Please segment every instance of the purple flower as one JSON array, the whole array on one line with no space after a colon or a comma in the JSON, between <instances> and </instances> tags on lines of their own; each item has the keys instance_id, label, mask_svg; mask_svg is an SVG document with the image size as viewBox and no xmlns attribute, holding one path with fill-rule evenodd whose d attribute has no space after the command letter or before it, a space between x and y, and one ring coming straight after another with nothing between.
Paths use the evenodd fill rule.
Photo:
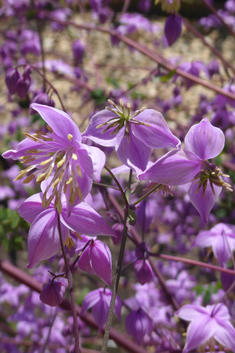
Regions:
<instances>
[{"instance_id":1,"label":"purple flower","mask_svg":"<svg viewBox=\"0 0 235 353\"><path fill-rule=\"evenodd\" d=\"M5 77L5 81L10 94L12 94L16 93L16 91L17 83L21 76L17 69L12 68L8 70Z\"/></svg>"},{"instance_id":2,"label":"purple flower","mask_svg":"<svg viewBox=\"0 0 235 353\"><path fill-rule=\"evenodd\" d=\"M182 303L187 299L193 300L195 296L195 292L193 290L197 283L195 278L187 273L187 271L183 270L178 274L177 279L171 279L166 281L167 286L171 292L175 295L176 299L179 303Z\"/></svg>"},{"instance_id":3,"label":"purple flower","mask_svg":"<svg viewBox=\"0 0 235 353\"><path fill-rule=\"evenodd\" d=\"M152 268L149 262L150 261L143 259L145 260L140 260L135 263L134 266L135 273L138 280L141 285L143 285L146 283L150 282L153 278L154 276Z\"/></svg>"},{"instance_id":4,"label":"purple flower","mask_svg":"<svg viewBox=\"0 0 235 353\"><path fill-rule=\"evenodd\" d=\"M167 18L164 28L165 37L167 41L168 46L170 46L180 37L182 30L182 19L180 16L173 14Z\"/></svg>"},{"instance_id":5,"label":"purple flower","mask_svg":"<svg viewBox=\"0 0 235 353\"><path fill-rule=\"evenodd\" d=\"M105 162L105 154L97 148L82 144L80 131L77 126L67 114L55 108L34 103L30 106L39 113L48 125L48 133L42 132L38 132L32 135L26 134L27 138L18 145L16 150L9 150L3 154L3 158L21 159L22 162L29 165L26 169L22 170L16 180L21 179L27 176L23 183L27 183L35 178L38 183L48 179L51 175L49 186L43 191L44 195L42 201L43 207L48 207L55 196L55 205L60 211L61 207L61 195L65 193L67 201L67 210L69 215L71 208L83 200L90 191L92 184L92 178L99 179L101 171ZM49 198L47 198L47 193L51 186L53 191Z\"/></svg>"},{"instance_id":6,"label":"purple flower","mask_svg":"<svg viewBox=\"0 0 235 353\"><path fill-rule=\"evenodd\" d=\"M166 185L182 185L191 182L188 192L190 200L201 216L204 222L207 222L209 214L221 191L223 186L231 191L230 185L224 182L221 176L225 176L217 166L208 162L207 159L211 159L220 154L224 147L225 139L223 132L219 129L211 125L208 119L203 119L200 123L192 126L185 137L185 150L175 151L169 152L159 159L148 169L143 173L139 175L139 180L149 180Z\"/></svg>"},{"instance_id":7,"label":"purple flower","mask_svg":"<svg viewBox=\"0 0 235 353\"><path fill-rule=\"evenodd\" d=\"M32 223L28 236L28 255L29 261L28 268L32 268L40 263L41 261L49 258L56 254L61 248L59 235L58 222L58 214L52 201L45 210L42 205L43 194L39 193L28 198L18 209L20 216L24 218L27 222ZM92 207L85 203L81 203L73 208L69 217L67 217L66 208L65 197L62 201L60 219L63 242L69 248L75 244L69 234L69 229L81 234L96 235L111 235L115 236L115 233L112 229L106 222Z\"/></svg>"},{"instance_id":8,"label":"purple flower","mask_svg":"<svg viewBox=\"0 0 235 353\"><path fill-rule=\"evenodd\" d=\"M184 62L179 65L179 69L180 69L197 77L201 76L200 75L200 71L203 70L207 77L209 77L209 74L207 66L202 62L200 61L195 61L193 62ZM195 83L191 80L190 79L182 78L181 81L181 85L185 84L187 89L191 88ZM179 75L175 74L177 75L174 75L173 81L174 83L179 76Z\"/></svg>"},{"instance_id":9,"label":"purple flower","mask_svg":"<svg viewBox=\"0 0 235 353\"><path fill-rule=\"evenodd\" d=\"M82 305L81 311L81 315L83 315L88 309L92 308L92 313L96 322L99 326L99 330L100 332L102 328L106 322L108 317L108 313L111 300L112 293L113 292L109 289L100 288L95 290L88 293L84 299ZM122 304L121 300L117 295L115 305L114 312L118 319L120 320L121 310Z\"/></svg>"},{"instance_id":10,"label":"purple flower","mask_svg":"<svg viewBox=\"0 0 235 353\"><path fill-rule=\"evenodd\" d=\"M78 264L81 270L85 271L91 274L95 274L103 280L109 285L111 285L112 263L112 258L110 250L108 246L101 241L94 238L90 238L82 235L82 239L77 240L76 244L76 248L75 250L79 253L85 246L89 241L89 243L83 252L79 259Z\"/></svg>"},{"instance_id":11,"label":"purple flower","mask_svg":"<svg viewBox=\"0 0 235 353\"><path fill-rule=\"evenodd\" d=\"M40 93L36 95L33 100L33 103L36 103L41 105L45 105L53 107L55 106L55 103L53 99L49 97L46 93ZM30 112L30 114L36 114L37 112L35 110L31 109Z\"/></svg>"},{"instance_id":12,"label":"purple flower","mask_svg":"<svg viewBox=\"0 0 235 353\"><path fill-rule=\"evenodd\" d=\"M40 295L40 299L43 303L48 305L52 307L60 305L64 298L64 294L66 289L66 285L67 280L65 279L61 279L57 280L49 280L47 284L44 286Z\"/></svg>"},{"instance_id":13,"label":"purple flower","mask_svg":"<svg viewBox=\"0 0 235 353\"><path fill-rule=\"evenodd\" d=\"M132 311L126 318L125 323L127 331L128 334L132 336L139 345L141 345L143 341L146 334L150 336L153 330L154 324L153 326L153 322L151 319L142 308Z\"/></svg>"},{"instance_id":14,"label":"purple flower","mask_svg":"<svg viewBox=\"0 0 235 353\"><path fill-rule=\"evenodd\" d=\"M177 147L180 145L180 141L171 133L162 115L157 111L150 109L141 109L132 114L129 106L125 107L121 99L120 103L121 107L120 108L110 100L109 101L113 108L108 108L99 112L93 116L87 129L82 135L103 146L114 146L118 156L122 163L132 168L136 167L142 170L146 168L151 152L151 148Z\"/></svg>"},{"instance_id":15,"label":"purple flower","mask_svg":"<svg viewBox=\"0 0 235 353\"><path fill-rule=\"evenodd\" d=\"M176 314L178 316L182 319L187 321L191 321L188 327L186 339L186 343L184 348L183 353L186 353L196 348L201 345L205 344L213 338L221 344L221 345L230 349L234 352L235 350L235 331L230 321L230 316L227 307L221 303L216 305L209 305L205 307L202 307L198 305L187 304L177 311Z\"/></svg>"},{"instance_id":16,"label":"purple flower","mask_svg":"<svg viewBox=\"0 0 235 353\"><path fill-rule=\"evenodd\" d=\"M84 44L80 41L79 40L75 40L72 45L73 54L76 61L77 62L81 62L83 57L85 48Z\"/></svg>"},{"instance_id":17,"label":"purple flower","mask_svg":"<svg viewBox=\"0 0 235 353\"><path fill-rule=\"evenodd\" d=\"M227 261L231 258L231 253L235 248L235 227L221 223L210 229L212 230L204 231L200 232L194 240L191 247L201 246L199 247L207 247L212 246L213 252L219 263L222 267L226 266Z\"/></svg>"}]
</instances>

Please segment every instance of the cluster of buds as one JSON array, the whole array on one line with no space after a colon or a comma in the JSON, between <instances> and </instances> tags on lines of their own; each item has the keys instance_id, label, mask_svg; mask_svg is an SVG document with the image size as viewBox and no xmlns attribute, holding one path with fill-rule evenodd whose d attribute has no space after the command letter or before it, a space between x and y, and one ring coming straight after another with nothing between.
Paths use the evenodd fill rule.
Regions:
<instances>
[{"instance_id":1,"label":"cluster of buds","mask_svg":"<svg viewBox=\"0 0 235 353\"><path fill-rule=\"evenodd\" d=\"M31 78L30 76L32 72L32 70L30 66L26 66L22 75L17 69L12 68L8 70L5 77L5 81L10 94L11 95L17 93L18 95L21 99L25 97L29 90L31 83Z\"/></svg>"}]
</instances>

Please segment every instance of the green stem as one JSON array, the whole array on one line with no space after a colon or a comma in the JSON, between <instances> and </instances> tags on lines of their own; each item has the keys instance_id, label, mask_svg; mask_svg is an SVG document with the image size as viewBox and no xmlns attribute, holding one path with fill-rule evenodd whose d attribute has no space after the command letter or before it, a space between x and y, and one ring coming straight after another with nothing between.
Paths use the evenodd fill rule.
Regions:
<instances>
[{"instance_id":1,"label":"green stem","mask_svg":"<svg viewBox=\"0 0 235 353\"><path fill-rule=\"evenodd\" d=\"M135 205L136 205L142 201L146 198L152 193L158 189L161 185L162 184L159 184L157 185L144 195L132 204Z\"/></svg>"},{"instance_id":2,"label":"green stem","mask_svg":"<svg viewBox=\"0 0 235 353\"><path fill-rule=\"evenodd\" d=\"M120 184L115 176L110 169L106 166L103 167L109 172L116 184L121 193L126 206L127 208L129 205L129 204L125 194Z\"/></svg>"}]
</instances>

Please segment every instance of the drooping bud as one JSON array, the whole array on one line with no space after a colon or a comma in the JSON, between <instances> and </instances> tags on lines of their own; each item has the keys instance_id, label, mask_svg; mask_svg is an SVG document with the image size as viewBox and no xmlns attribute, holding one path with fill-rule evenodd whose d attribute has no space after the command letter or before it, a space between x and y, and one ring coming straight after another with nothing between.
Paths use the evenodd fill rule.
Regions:
<instances>
[{"instance_id":1,"label":"drooping bud","mask_svg":"<svg viewBox=\"0 0 235 353\"><path fill-rule=\"evenodd\" d=\"M175 14L171 14L167 19L165 23L164 32L165 36L168 46L170 46L180 37L182 30L182 21L181 17Z\"/></svg>"},{"instance_id":2,"label":"drooping bud","mask_svg":"<svg viewBox=\"0 0 235 353\"><path fill-rule=\"evenodd\" d=\"M16 88L16 92L19 96L20 98L24 98L28 92L31 83L31 79L30 76L23 76L18 80Z\"/></svg>"},{"instance_id":3,"label":"drooping bud","mask_svg":"<svg viewBox=\"0 0 235 353\"><path fill-rule=\"evenodd\" d=\"M113 225L112 228L117 233L117 237L112 237L113 244L116 245L120 243L122 239L123 233L124 225L120 223L117 223Z\"/></svg>"},{"instance_id":4,"label":"drooping bud","mask_svg":"<svg viewBox=\"0 0 235 353\"><path fill-rule=\"evenodd\" d=\"M12 68L8 70L5 77L5 82L10 94L12 95L12 94L16 93L16 89L18 80L20 79L20 74L17 69Z\"/></svg>"},{"instance_id":5,"label":"drooping bud","mask_svg":"<svg viewBox=\"0 0 235 353\"><path fill-rule=\"evenodd\" d=\"M63 301L64 295L66 288L66 284L67 280L65 279L60 278L60 280L49 280L47 284L44 286L40 295L40 299L43 303L48 305L52 307L58 306Z\"/></svg>"},{"instance_id":6,"label":"drooping bud","mask_svg":"<svg viewBox=\"0 0 235 353\"><path fill-rule=\"evenodd\" d=\"M37 95L36 95L33 100L33 103L37 103L43 105L52 106L50 107L55 107L55 103L53 99L52 99L45 93L41 93ZM33 109L31 107L30 111L30 115L31 113L32 115L38 113Z\"/></svg>"},{"instance_id":7,"label":"drooping bud","mask_svg":"<svg viewBox=\"0 0 235 353\"><path fill-rule=\"evenodd\" d=\"M154 275L150 264L149 261L144 259L144 260L137 261L134 265L134 268L136 276L140 284L143 285L146 283L150 282L153 278Z\"/></svg>"},{"instance_id":8,"label":"drooping bud","mask_svg":"<svg viewBox=\"0 0 235 353\"><path fill-rule=\"evenodd\" d=\"M126 318L125 325L126 325L126 329L129 335L131 335L139 345L141 345L144 339L145 334L151 335L153 328L154 327L153 322L150 318L141 307L137 310L135 310L130 313Z\"/></svg>"},{"instance_id":9,"label":"drooping bud","mask_svg":"<svg viewBox=\"0 0 235 353\"><path fill-rule=\"evenodd\" d=\"M73 54L76 61L76 62L80 62L82 61L85 49L85 47L83 43L78 40L75 40L72 45Z\"/></svg>"}]
</instances>

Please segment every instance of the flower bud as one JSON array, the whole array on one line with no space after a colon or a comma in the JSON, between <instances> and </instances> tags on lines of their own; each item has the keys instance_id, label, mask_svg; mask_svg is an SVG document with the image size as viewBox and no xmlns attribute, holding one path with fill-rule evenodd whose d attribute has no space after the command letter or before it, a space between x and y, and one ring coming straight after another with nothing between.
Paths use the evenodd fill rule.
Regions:
<instances>
[{"instance_id":1,"label":"flower bud","mask_svg":"<svg viewBox=\"0 0 235 353\"><path fill-rule=\"evenodd\" d=\"M16 89L18 80L20 79L20 74L17 69L11 68L6 72L5 81L5 82L10 94L12 94L16 93Z\"/></svg>"},{"instance_id":2,"label":"flower bud","mask_svg":"<svg viewBox=\"0 0 235 353\"><path fill-rule=\"evenodd\" d=\"M64 295L66 288L66 280L61 279L59 280L49 280L47 284L44 286L40 295L40 299L43 303L48 305L52 307L58 306L63 301Z\"/></svg>"},{"instance_id":3,"label":"flower bud","mask_svg":"<svg viewBox=\"0 0 235 353\"><path fill-rule=\"evenodd\" d=\"M85 47L83 43L78 40L75 40L72 45L73 54L76 61L76 62L80 62L82 61L85 49Z\"/></svg>"},{"instance_id":4,"label":"flower bud","mask_svg":"<svg viewBox=\"0 0 235 353\"><path fill-rule=\"evenodd\" d=\"M150 282L153 278L154 275L150 264L148 260L139 260L141 261L137 261L134 265L134 268L136 276L140 284L143 285L148 282Z\"/></svg>"},{"instance_id":5,"label":"flower bud","mask_svg":"<svg viewBox=\"0 0 235 353\"><path fill-rule=\"evenodd\" d=\"M117 237L112 237L113 244L116 245L120 243L122 239L124 227L124 225L120 223L113 224L112 229L116 231Z\"/></svg>"},{"instance_id":6,"label":"flower bud","mask_svg":"<svg viewBox=\"0 0 235 353\"><path fill-rule=\"evenodd\" d=\"M164 30L165 36L168 46L171 46L179 37L181 33L182 29L182 18L177 15L173 14L169 16L166 21L165 24Z\"/></svg>"},{"instance_id":7,"label":"flower bud","mask_svg":"<svg viewBox=\"0 0 235 353\"><path fill-rule=\"evenodd\" d=\"M24 98L28 92L31 83L31 79L30 76L27 76L23 77L23 76L18 80L16 88L16 92L20 98Z\"/></svg>"},{"instance_id":8,"label":"flower bud","mask_svg":"<svg viewBox=\"0 0 235 353\"><path fill-rule=\"evenodd\" d=\"M49 96L45 93L41 93L37 95L34 98L32 103L37 103L43 105L52 106L50 107L55 107L55 103L53 99L49 98ZM30 111L30 115L31 113L32 115L38 113L33 109L31 107Z\"/></svg>"},{"instance_id":9,"label":"flower bud","mask_svg":"<svg viewBox=\"0 0 235 353\"><path fill-rule=\"evenodd\" d=\"M136 342L140 345L141 345L144 339L145 334L151 335L151 334L153 330L153 322L143 309L139 308L138 310L135 310L130 313L126 318L125 324L126 326L127 333L133 337Z\"/></svg>"}]
</instances>

